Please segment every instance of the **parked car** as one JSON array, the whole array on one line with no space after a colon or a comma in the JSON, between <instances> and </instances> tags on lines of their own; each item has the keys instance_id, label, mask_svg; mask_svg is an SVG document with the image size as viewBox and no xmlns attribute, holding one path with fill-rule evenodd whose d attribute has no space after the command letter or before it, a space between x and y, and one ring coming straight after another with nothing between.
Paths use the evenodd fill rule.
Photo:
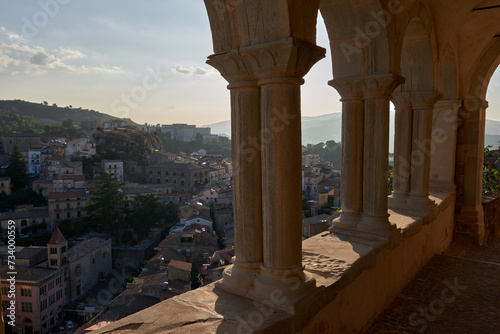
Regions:
<instances>
[{"instance_id":1,"label":"parked car","mask_svg":"<svg viewBox=\"0 0 500 334\"><path fill-rule=\"evenodd\" d=\"M66 326L66 329L73 329L74 327L74 323L70 320L69 320L65 322Z\"/></svg>"}]
</instances>

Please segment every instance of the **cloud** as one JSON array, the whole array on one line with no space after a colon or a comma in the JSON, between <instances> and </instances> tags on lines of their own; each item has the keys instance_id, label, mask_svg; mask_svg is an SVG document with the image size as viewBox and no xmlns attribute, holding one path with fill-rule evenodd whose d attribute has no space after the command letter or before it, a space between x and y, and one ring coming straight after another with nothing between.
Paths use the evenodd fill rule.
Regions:
<instances>
[{"instance_id":1,"label":"cloud","mask_svg":"<svg viewBox=\"0 0 500 334\"><path fill-rule=\"evenodd\" d=\"M7 68L10 64L17 65L19 65L19 61L16 60L6 55L2 54L0 54L0 70L3 68Z\"/></svg>"},{"instance_id":2,"label":"cloud","mask_svg":"<svg viewBox=\"0 0 500 334\"><path fill-rule=\"evenodd\" d=\"M182 66L183 65L177 65L173 70L174 72L189 76L196 75L201 75L199 76L217 74L218 72L214 69L206 69L199 67L191 67L187 68Z\"/></svg>"},{"instance_id":3,"label":"cloud","mask_svg":"<svg viewBox=\"0 0 500 334\"><path fill-rule=\"evenodd\" d=\"M78 74L87 74L91 73L100 74L115 74L124 72L120 67L116 66L108 67L101 65L90 66L76 63L79 59L88 58L85 54L78 50L61 47L48 51L41 46L31 45L18 35L8 31L4 26L0 26L0 71L9 73L14 76L23 74L36 75L41 75L50 72L66 72Z\"/></svg>"},{"instance_id":4,"label":"cloud","mask_svg":"<svg viewBox=\"0 0 500 334\"><path fill-rule=\"evenodd\" d=\"M77 50L66 49L62 47L59 48L53 51L54 53L63 59L75 59L84 58L87 56Z\"/></svg>"},{"instance_id":5,"label":"cloud","mask_svg":"<svg viewBox=\"0 0 500 334\"><path fill-rule=\"evenodd\" d=\"M39 52L34 55L29 59L30 64L35 65L47 66L51 64L52 63L56 62L56 57L45 52Z\"/></svg>"}]
</instances>

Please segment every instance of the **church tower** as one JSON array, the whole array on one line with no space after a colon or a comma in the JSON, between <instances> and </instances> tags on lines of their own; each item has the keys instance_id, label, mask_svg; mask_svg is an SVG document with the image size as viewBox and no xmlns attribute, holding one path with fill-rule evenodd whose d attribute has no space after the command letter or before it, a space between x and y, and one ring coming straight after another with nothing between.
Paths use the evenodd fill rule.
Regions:
<instances>
[{"instance_id":1,"label":"church tower","mask_svg":"<svg viewBox=\"0 0 500 334\"><path fill-rule=\"evenodd\" d=\"M66 255L67 251L67 241L58 227L54 231L52 236L47 245L48 250L48 267L50 268L59 269L65 264L67 259Z\"/></svg>"}]
</instances>

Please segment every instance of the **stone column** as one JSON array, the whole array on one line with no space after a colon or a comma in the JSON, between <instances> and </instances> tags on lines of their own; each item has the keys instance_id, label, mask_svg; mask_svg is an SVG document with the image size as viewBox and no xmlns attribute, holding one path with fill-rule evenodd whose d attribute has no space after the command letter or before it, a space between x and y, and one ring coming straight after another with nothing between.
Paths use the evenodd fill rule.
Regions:
<instances>
[{"instance_id":1,"label":"stone column","mask_svg":"<svg viewBox=\"0 0 500 334\"><path fill-rule=\"evenodd\" d=\"M254 279L258 273L263 260L262 219L262 188L261 165L261 149L258 143L261 132L260 105L260 91L256 78L247 73L239 53L233 52L228 54L212 56L207 62L219 70L229 83L228 87L231 97L231 131L233 174L233 197L235 252L234 265L224 271L222 281L218 283L218 287L233 293L246 296L253 283Z\"/></svg>"},{"instance_id":2,"label":"stone column","mask_svg":"<svg viewBox=\"0 0 500 334\"><path fill-rule=\"evenodd\" d=\"M390 74L363 77L364 105L364 131L363 172L363 214L361 222L358 226L359 231L388 237L395 228L390 223L388 219L388 164L389 142L389 110L392 93L396 87L405 81L402 77Z\"/></svg>"},{"instance_id":3,"label":"stone column","mask_svg":"<svg viewBox=\"0 0 500 334\"><path fill-rule=\"evenodd\" d=\"M458 148L457 160L460 159L463 161L463 169L460 175L458 169L456 174L457 182L463 182L463 198L457 198L457 209L455 233L473 240L481 245L484 241L484 214L482 206L482 186L483 170L484 148L485 124L485 113L488 106L487 101L475 98L471 98L464 101L464 108L466 112L463 127L460 132L461 137L459 140L460 144Z\"/></svg>"},{"instance_id":4,"label":"stone column","mask_svg":"<svg viewBox=\"0 0 500 334\"><path fill-rule=\"evenodd\" d=\"M412 170L410 184L410 197L408 200L409 206L416 205L419 209L426 208L432 208L435 203L429 197L430 165L432 142L432 121L434 105L443 94L433 91L417 91L411 93L413 112L412 146L411 161L411 166Z\"/></svg>"},{"instance_id":5,"label":"stone column","mask_svg":"<svg viewBox=\"0 0 500 334\"><path fill-rule=\"evenodd\" d=\"M324 56L325 50L309 43L291 38L242 49L242 53L248 68L258 76L261 89L261 131L260 140L262 148L262 186L264 258L260 273L254 283L254 287L250 292L251 296L258 299L268 299L272 292L279 288L291 306L296 299L304 295L304 290L315 287L315 281L304 276L302 262L302 247L301 228L302 224L301 197L301 135L300 86L303 82L302 78L315 63Z\"/></svg>"},{"instance_id":6,"label":"stone column","mask_svg":"<svg viewBox=\"0 0 500 334\"><path fill-rule=\"evenodd\" d=\"M333 225L335 229L342 230L355 230L360 219L363 208L363 151L364 129L364 109L363 94L359 82L355 79L343 78L330 81L329 84L337 90L341 96L342 106L342 162L341 185L341 205L342 209L340 217L334 221Z\"/></svg>"},{"instance_id":7,"label":"stone column","mask_svg":"<svg viewBox=\"0 0 500 334\"><path fill-rule=\"evenodd\" d=\"M430 186L430 190L447 191L451 192L454 190L455 164L456 158L457 120L457 114L462 102L457 100L439 100L434 107L433 118L432 145L431 153Z\"/></svg>"},{"instance_id":8,"label":"stone column","mask_svg":"<svg viewBox=\"0 0 500 334\"><path fill-rule=\"evenodd\" d=\"M411 167L412 127L413 115L410 92L400 92L393 94L393 102L395 106L395 128L394 151L393 182L393 195L389 198L391 206L401 207L406 203L408 195L410 191Z\"/></svg>"}]
</instances>

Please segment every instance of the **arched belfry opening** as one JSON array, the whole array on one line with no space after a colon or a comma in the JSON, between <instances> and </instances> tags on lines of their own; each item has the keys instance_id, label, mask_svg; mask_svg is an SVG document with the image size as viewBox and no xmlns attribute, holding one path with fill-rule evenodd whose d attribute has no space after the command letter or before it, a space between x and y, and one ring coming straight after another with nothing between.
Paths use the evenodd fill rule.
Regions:
<instances>
[{"instance_id":1,"label":"arched belfry opening","mask_svg":"<svg viewBox=\"0 0 500 334\"><path fill-rule=\"evenodd\" d=\"M462 93L465 97L458 116L456 168L455 181L457 189L455 234L459 237L469 240L477 240L481 245L485 239L484 216L482 201L482 188L486 110L488 106L486 95L490 82L491 77L500 63L500 41L496 38L492 38L482 54L477 59L468 75L463 77Z\"/></svg>"},{"instance_id":2,"label":"arched belfry opening","mask_svg":"<svg viewBox=\"0 0 500 334\"><path fill-rule=\"evenodd\" d=\"M419 212L423 216L433 209L435 204L433 200L429 198L429 193L432 145L433 120L433 112L437 101L441 98L442 94L436 90L435 76L436 53L430 38L428 30L421 18L415 16L408 23L403 39L400 62L401 74L405 79L405 83L400 86L393 95L393 101L396 110L395 119L394 183L394 190L391 199L391 209L405 209Z\"/></svg>"}]
</instances>

